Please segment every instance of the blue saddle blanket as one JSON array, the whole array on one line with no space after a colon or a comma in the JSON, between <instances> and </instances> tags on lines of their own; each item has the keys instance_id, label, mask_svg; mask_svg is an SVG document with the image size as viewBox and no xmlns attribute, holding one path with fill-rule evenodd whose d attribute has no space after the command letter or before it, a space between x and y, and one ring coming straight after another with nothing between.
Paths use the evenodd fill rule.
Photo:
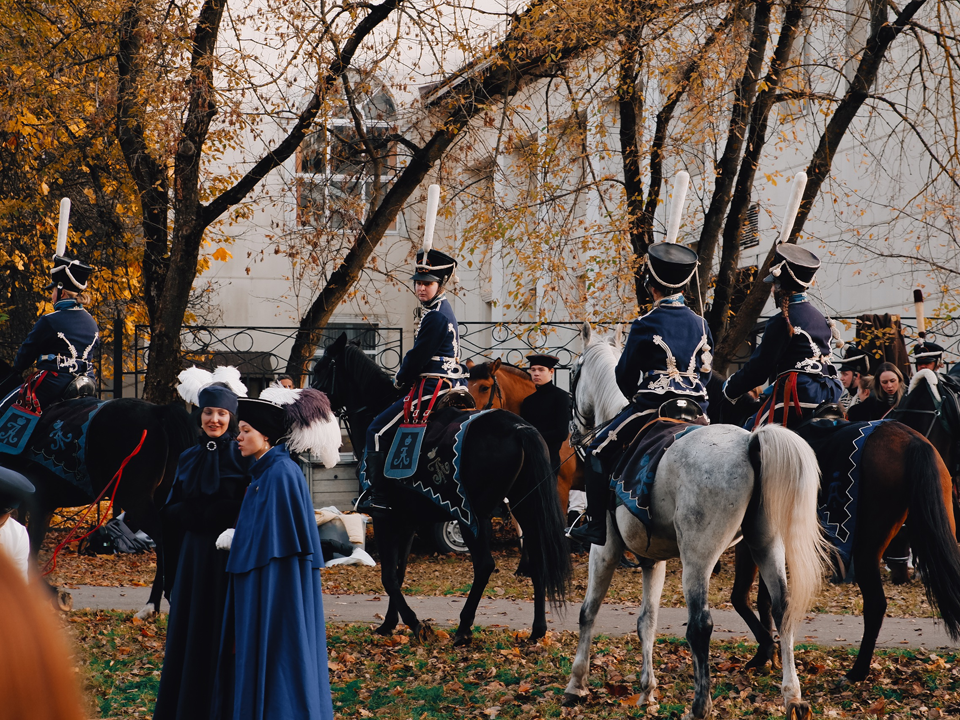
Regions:
<instances>
[{"instance_id":1,"label":"blue saddle blanket","mask_svg":"<svg viewBox=\"0 0 960 720\"><path fill-rule=\"evenodd\" d=\"M858 498L860 483L860 472L863 449L872 432L885 421L857 422L818 420L797 429L798 434L808 442L816 454L822 477L818 508L821 524L838 553L847 572L851 569L851 558L856 531Z\"/></svg>"},{"instance_id":2,"label":"blue saddle blanket","mask_svg":"<svg viewBox=\"0 0 960 720\"><path fill-rule=\"evenodd\" d=\"M385 472L385 478L398 486L416 492L425 497L469 529L475 538L479 531L479 521L471 506L461 478L461 467L464 443L471 423L489 411L465 411L453 408L445 408L433 414L423 435L415 471L408 477L397 477ZM365 465L361 464L360 473L361 484L365 490L369 485L366 476Z\"/></svg>"},{"instance_id":3,"label":"blue saddle blanket","mask_svg":"<svg viewBox=\"0 0 960 720\"><path fill-rule=\"evenodd\" d=\"M23 457L46 468L91 497L87 502L92 502L95 496L86 465L86 434L91 420L106 401L95 398L80 398L59 403L44 411L41 421L22 454Z\"/></svg>"},{"instance_id":4,"label":"blue saddle blanket","mask_svg":"<svg viewBox=\"0 0 960 720\"><path fill-rule=\"evenodd\" d=\"M650 504L653 486L659 464L666 451L681 437L703 427L703 425L668 419L658 419L647 424L638 434L622 457L610 481L611 486L620 502L648 528L651 522Z\"/></svg>"}]
</instances>

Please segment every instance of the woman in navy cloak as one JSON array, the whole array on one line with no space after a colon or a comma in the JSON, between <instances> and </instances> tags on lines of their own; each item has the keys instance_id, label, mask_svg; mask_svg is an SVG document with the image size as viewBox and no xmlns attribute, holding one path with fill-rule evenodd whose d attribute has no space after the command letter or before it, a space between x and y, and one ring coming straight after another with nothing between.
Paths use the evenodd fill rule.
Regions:
<instances>
[{"instance_id":1,"label":"woman in navy cloak","mask_svg":"<svg viewBox=\"0 0 960 720\"><path fill-rule=\"evenodd\" d=\"M190 448L181 455L174 483L165 510L165 521L184 531L176 565L176 581L171 590L171 604L163 668L154 716L154 720L208 720L212 712L213 696L228 582L226 554L216 549L216 540L221 533L235 524L249 479L250 460L241 456L237 441L237 396L226 384L215 383L200 390L198 403L201 407L200 421L204 434L200 445Z\"/></svg>"},{"instance_id":2,"label":"woman in navy cloak","mask_svg":"<svg viewBox=\"0 0 960 720\"><path fill-rule=\"evenodd\" d=\"M303 403L326 403L322 413L328 423L332 417L325 396L312 389L282 391L299 398L287 408L264 399L272 389L266 390L259 400L240 398L238 444L244 456L255 458L251 479L235 529L223 532L216 545L230 551L227 569L230 576L217 685L217 702L213 717L240 720L269 720L285 718L333 720L333 711L329 684L320 570L324 565L310 491L298 465L291 458L284 439L311 415ZM290 444L298 452L303 446Z\"/></svg>"}]
</instances>

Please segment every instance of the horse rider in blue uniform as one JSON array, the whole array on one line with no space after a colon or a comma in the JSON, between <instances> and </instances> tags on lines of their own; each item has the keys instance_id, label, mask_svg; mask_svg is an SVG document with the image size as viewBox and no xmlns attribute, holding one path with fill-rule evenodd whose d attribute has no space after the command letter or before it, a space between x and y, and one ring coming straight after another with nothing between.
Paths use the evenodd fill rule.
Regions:
<instances>
[{"instance_id":1,"label":"horse rider in blue uniform","mask_svg":"<svg viewBox=\"0 0 960 720\"><path fill-rule=\"evenodd\" d=\"M761 396L762 406L744 425L748 430L772 422L792 428L811 416L822 403L838 403L843 389L836 370L830 359L830 344L835 331L831 323L808 301L807 292L820 265L820 260L812 252L792 244L782 244L777 247L771 273L764 281L774 283L774 299L781 311L767 322L761 341L749 361L726 381L722 391L728 400L734 403L752 389L769 381L769 386Z\"/></svg>"},{"instance_id":2,"label":"horse rider in blue uniform","mask_svg":"<svg viewBox=\"0 0 960 720\"><path fill-rule=\"evenodd\" d=\"M456 259L431 248L426 254L421 250L416 255L416 272L411 278L415 283L415 292L421 304L419 310L421 314L415 334L414 345L406 354L393 382L398 389L408 389L414 400L420 395L427 404L436 390L439 396L466 384L460 358L458 323L444 290L444 285L453 274L457 264ZM384 468L393 427L402 420L405 399L401 398L375 417L367 431L364 461L365 476L371 487L356 507L361 510L389 510L385 497Z\"/></svg>"},{"instance_id":3,"label":"horse rider in blue uniform","mask_svg":"<svg viewBox=\"0 0 960 720\"><path fill-rule=\"evenodd\" d=\"M40 410L65 399L96 394L94 361L99 343L99 329L95 320L82 306L77 297L86 289L93 268L74 260L54 255L54 264L51 274L52 281L45 289L50 290L54 310L39 319L20 347L13 364L14 371L21 374L34 363L37 371L26 381L31 384ZM2 405L6 406L11 403L5 398Z\"/></svg>"},{"instance_id":4,"label":"horse rider in blue uniform","mask_svg":"<svg viewBox=\"0 0 960 720\"><path fill-rule=\"evenodd\" d=\"M622 452L644 425L658 417L661 407L667 403L686 408L688 413L682 419L695 420L705 414L708 406L706 385L711 373L711 356L712 337L705 320L686 306L682 292L696 271L698 260L695 251L678 244L663 242L650 246L647 256L644 283L654 301L652 310L633 322L624 349L615 370L618 387L632 401L596 437L588 447L585 478L588 507L585 524L567 530L568 537L583 544L603 545L606 541L606 520L610 476Z\"/></svg>"}]
</instances>

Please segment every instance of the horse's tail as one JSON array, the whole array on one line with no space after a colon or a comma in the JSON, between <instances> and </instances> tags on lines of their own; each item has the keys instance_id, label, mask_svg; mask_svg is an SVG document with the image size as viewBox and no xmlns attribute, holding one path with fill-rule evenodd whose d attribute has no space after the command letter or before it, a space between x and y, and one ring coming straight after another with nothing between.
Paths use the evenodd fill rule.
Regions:
<instances>
[{"instance_id":1,"label":"horse's tail","mask_svg":"<svg viewBox=\"0 0 960 720\"><path fill-rule=\"evenodd\" d=\"M781 631L795 630L819 590L825 564L828 558L828 546L819 524L817 505L820 475L816 456L808 444L793 432L776 425L767 425L757 431L751 441L751 456L755 457L756 445L759 445L761 489L761 509L770 525L781 537L790 574L788 602Z\"/></svg>"},{"instance_id":2,"label":"horse's tail","mask_svg":"<svg viewBox=\"0 0 960 720\"><path fill-rule=\"evenodd\" d=\"M960 640L960 554L950 523L944 496L941 473L942 465L932 445L921 437L914 435L906 449L904 465L913 471L911 496L909 503L908 527L917 569L921 576L930 605L939 610L947 631L953 640Z\"/></svg>"},{"instance_id":3,"label":"horse's tail","mask_svg":"<svg viewBox=\"0 0 960 720\"><path fill-rule=\"evenodd\" d=\"M559 504L556 483L556 474L550 463L546 445L537 430L528 424L517 424L516 429L524 455L522 471L527 480L525 494L517 503L531 504L529 515L536 519L538 527L526 528L523 537L529 561L526 570L532 578L542 580L548 598L556 608L564 603L572 570L568 545L564 538L565 519Z\"/></svg>"}]
</instances>

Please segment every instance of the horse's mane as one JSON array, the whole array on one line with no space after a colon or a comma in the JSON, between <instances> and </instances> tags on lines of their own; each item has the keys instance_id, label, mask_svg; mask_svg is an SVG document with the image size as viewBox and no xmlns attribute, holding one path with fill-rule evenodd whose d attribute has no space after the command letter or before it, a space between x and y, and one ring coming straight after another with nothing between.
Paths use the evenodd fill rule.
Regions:
<instances>
[{"instance_id":1,"label":"horse's mane","mask_svg":"<svg viewBox=\"0 0 960 720\"><path fill-rule=\"evenodd\" d=\"M488 361L483 363L473 365L469 371L469 380L483 380L491 378L490 367L493 361ZM501 362L500 370L517 377L532 381L532 379L528 371L514 365Z\"/></svg>"},{"instance_id":2,"label":"horse's mane","mask_svg":"<svg viewBox=\"0 0 960 720\"><path fill-rule=\"evenodd\" d=\"M596 388L597 396L593 397L596 423L604 423L614 418L628 403L616 383L614 370L622 350L615 345L611 339L599 338L592 341L583 351L582 358L581 373L592 373L593 384Z\"/></svg>"},{"instance_id":3,"label":"horse's mane","mask_svg":"<svg viewBox=\"0 0 960 720\"><path fill-rule=\"evenodd\" d=\"M353 343L347 343L344 348L344 355L356 375L355 379L359 387L372 389L378 392L385 392L393 389L392 378L372 359L357 345Z\"/></svg>"}]
</instances>

